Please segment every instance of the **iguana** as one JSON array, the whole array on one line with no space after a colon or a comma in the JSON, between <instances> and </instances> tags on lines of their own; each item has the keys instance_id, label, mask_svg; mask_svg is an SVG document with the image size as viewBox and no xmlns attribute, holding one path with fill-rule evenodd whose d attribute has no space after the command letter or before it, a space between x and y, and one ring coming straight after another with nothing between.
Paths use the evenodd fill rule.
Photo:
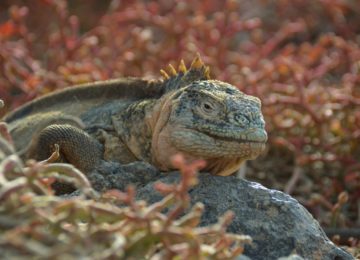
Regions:
<instances>
[{"instance_id":1,"label":"iguana","mask_svg":"<svg viewBox=\"0 0 360 260\"><path fill-rule=\"evenodd\" d=\"M36 99L24 105L5 117L17 151L26 151L25 157L40 160L48 158L54 150L54 145L58 144L60 148L61 160L71 163L86 173L95 168L103 160L125 163L141 160L148 162L163 171L173 170L170 158L177 153L182 153L187 160L204 159L207 163L205 170L217 175L225 176L234 173L246 159L254 159L264 150L267 139L264 120L261 111L260 99L243 93L235 87L225 82L210 79L209 70L198 54L188 70L182 60L177 71L170 64L167 71L161 70L164 79L156 80L149 80L137 78L128 78L96 82L65 89Z\"/></svg>"}]
</instances>

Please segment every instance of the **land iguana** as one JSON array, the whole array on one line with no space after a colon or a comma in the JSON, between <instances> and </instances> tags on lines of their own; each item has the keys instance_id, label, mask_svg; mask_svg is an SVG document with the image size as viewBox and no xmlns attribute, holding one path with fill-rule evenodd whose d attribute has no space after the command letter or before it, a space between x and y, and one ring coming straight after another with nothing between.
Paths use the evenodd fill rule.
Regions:
<instances>
[{"instance_id":1,"label":"land iguana","mask_svg":"<svg viewBox=\"0 0 360 260\"><path fill-rule=\"evenodd\" d=\"M267 138L264 120L261 111L261 103L258 98L245 94L230 84L209 78L209 69L197 55L188 70L182 60L177 71L173 66L169 65L168 71L161 70L164 79L150 80L135 78L128 78L96 82L72 87L36 99L24 105L13 112L5 116L4 121L8 123L10 132L14 140L16 151L23 151L25 158L44 160L50 156L56 144L60 147L61 161L69 162L86 173L95 168L102 160L117 161L123 164L141 160L148 162L163 171L172 170L171 157L177 153L182 153L187 160L204 159L207 163L205 170L217 175L225 176L234 173L245 160L256 158L264 149Z\"/></svg>"}]
</instances>

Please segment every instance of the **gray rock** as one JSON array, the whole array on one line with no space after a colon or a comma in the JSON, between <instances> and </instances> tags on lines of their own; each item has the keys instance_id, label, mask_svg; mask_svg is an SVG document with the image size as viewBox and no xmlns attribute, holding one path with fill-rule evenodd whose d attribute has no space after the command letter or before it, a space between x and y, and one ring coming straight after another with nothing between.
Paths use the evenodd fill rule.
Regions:
<instances>
[{"instance_id":1,"label":"gray rock","mask_svg":"<svg viewBox=\"0 0 360 260\"><path fill-rule=\"evenodd\" d=\"M220 216L230 209L235 213L235 218L227 231L234 233L250 235L254 242L245 248L245 254L252 259L275 259L293 254L296 254L306 259L321 259L328 260L354 259L351 255L335 245L328 239L318 223L305 208L290 196L279 191L268 189L257 183L247 181L231 176L224 177L211 175L206 173L199 173L199 184L189 191L193 203L201 201L205 206L205 211L202 217L201 225L207 225L215 223ZM117 188L122 190L129 184L137 186L137 198L152 203L160 200L162 196L154 190L153 185L157 180L166 183L178 182L181 176L178 172L166 173L161 174L151 165L141 162L123 166L113 163L105 163L101 168L90 175L90 179L98 190L111 189Z\"/></svg>"},{"instance_id":2,"label":"gray rock","mask_svg":"<svg viewBox=\"0 0 360 260\"><path fill-rule=\"evenodd\" d=\"M291 255L287 257L283 257L277 259L279 260L304 260L304 258L303 258L298 255Z\"/></svg>"},{"instance_id":3,"label":"gray rock","mask_svg":"<svg viewBox=\"0 0 360 260\"><path fill-rule=\"evenodd\" d=\"M99 191L103 191L109 189L114 189L125 190L126 187L131 184L137 188L140 188L159 179L162 175L155 167L145 162L136 162L125 165L119 163L102 161L104 162L94 171L88 175L88 179L89 178L94 188Z\"/></svg>"}]
</instances>

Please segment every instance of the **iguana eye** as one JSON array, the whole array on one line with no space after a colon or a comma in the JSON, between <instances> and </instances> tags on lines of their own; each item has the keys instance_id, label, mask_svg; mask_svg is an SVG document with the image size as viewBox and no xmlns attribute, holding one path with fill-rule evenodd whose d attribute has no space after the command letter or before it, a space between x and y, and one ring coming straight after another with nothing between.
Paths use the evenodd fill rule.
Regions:
<instances>
[{"instance_id":1,"label":"iguana eye","mask_svg":"<svg viewBox=\"0 0 360 260\"><path fill-rule=\"evenodd\" d=\"M202 103L201 101L200 107L199 107L202 114L207 115L208 115L212 116L218 114L218 109L219 109L217 105L212 102L208 101L203 101Z\"/></svg>"},{"instance_id":2,"label":"iguana eye","mask_svg":"<svg viewBox=\"0 0 360 260\"><path fill-rule=\"evenodd\" d=\"M204 102L202 105L203 109L208 112L211 112L213 109L213 105L207 102Z\"/></svg>"}]
</instances>

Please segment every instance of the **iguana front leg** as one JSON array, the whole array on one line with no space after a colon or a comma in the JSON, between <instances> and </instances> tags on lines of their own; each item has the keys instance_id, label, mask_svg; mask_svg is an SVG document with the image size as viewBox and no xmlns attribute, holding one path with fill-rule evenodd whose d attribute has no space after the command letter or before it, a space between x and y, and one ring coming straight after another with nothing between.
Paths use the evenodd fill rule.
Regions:
<instances>
[{"instance_id":1,"label":"iguana front leg","mask_svg":"<svg viewBox=\"0 0 360 260\"><path fill-rule=\"evenodd\" d=\"M28 157L38 160L46 160L54 152L55 148L54 144L58 144L60 149L60 161L71 163L80 170L86 173L94 169L102 158L103 151L100 143L84 131L74 126L67 124L54 124L44 128L34 140L28 153Z\"/></svg>"}]
</instances>

